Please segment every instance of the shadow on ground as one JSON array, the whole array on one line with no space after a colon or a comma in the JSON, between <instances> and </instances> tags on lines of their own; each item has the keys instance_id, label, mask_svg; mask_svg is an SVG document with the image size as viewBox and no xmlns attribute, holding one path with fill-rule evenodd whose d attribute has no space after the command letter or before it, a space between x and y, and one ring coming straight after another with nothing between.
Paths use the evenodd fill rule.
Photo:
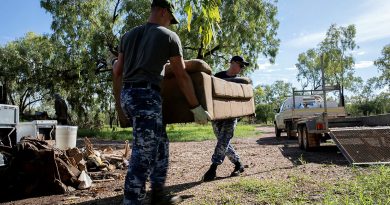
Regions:
<instances>
[{"instance_id":1,"label":"shadow on ground","mask_svg":"<svg viewBox=\"0 0 390 205\"><path fill-rule=\"evenodd\" d=\"M288 139L285 137L275 138L277 137L264 137L266 138L261 138L257 140L257 145L277 145L283 156L290 160L294 165L300 165L306 163L328 164L343 165L348 165L348 161L346 159L341 153L336 145L329 143L325 143L315 150L310 152L302 150L298 147L297 139Z\"/></svg>"},{"instance_id":2,"label":"shadow on ground","mask_svg":"<svg viewBox=\"0 0 390 205\"><path fill-rule=\"evenodd\" d=\"M118 205L122 204L123 198L123 194L117 196L100 199L93 200L79 203L75 203L78 205ZM169 186L166 187L166 192L169 193L177 193L191 188L201 184L203 182L201 181L195 181L197 182L192 182L180 184ZM148 192L146 197L145 200L145 204L149 204L150 198L150 192ZM193 195L180 195L183 199L184 200L194 197Z\"/></svg>"}]
</instances>

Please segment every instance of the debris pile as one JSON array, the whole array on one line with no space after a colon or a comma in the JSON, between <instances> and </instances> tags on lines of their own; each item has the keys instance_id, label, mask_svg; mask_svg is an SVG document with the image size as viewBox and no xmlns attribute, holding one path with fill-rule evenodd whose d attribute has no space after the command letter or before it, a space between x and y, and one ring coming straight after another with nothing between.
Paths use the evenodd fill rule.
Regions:
<instances>
[{"instance_id":1,"label":"debris pile","mask_svg":"<svg viewBox=\"0 0 390 205\"><path fill-rule=\"evenodd\" d=\"M95 150L92 144L88 138L84 139L85 148L74 148L66 150L61 150L53 146L47 141L29 137L24 137L17 145L11 148L10 147L0 146L0 152L7 156L7 165L0 168L0 193L5 194L9 199L34 196L38 196L56 194L62 194L73 191L77 189L87 189L91 187L93 182L111 181L123 177L119 174L111 173L114 169L125 169L128 165L129 150L130 150L128 142L126 142L125 149L125 153L115 154L113 148L107 148L102 151Z\"/></svg>"}]
</instances>

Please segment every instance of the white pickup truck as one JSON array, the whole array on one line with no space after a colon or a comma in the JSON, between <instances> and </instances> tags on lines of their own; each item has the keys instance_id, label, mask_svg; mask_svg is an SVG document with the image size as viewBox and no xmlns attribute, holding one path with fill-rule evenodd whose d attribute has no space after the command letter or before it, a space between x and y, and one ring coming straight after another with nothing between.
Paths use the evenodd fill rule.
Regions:
<instances>
[{"instance_id":1,"label":"white pickup truck","mask_svg":"<svg viewBox=\"0 0 390 205\"><path fill-rule=\"evenodd\" d=\"M324 101L321 95L308 95L306 96L299 96L289 97L282 103L281 108L276 110L275 120L274 121L275 131L276 137L280 137L283 131L287 132L287 137L292 138L296 137L297 131L297 122L302 119L307 118L313 117L321 115L324 111ZM335 101L327 101L327 113L329 118L343 117L347 116L344 107L337 105L339 104Z\"/></svg>"}]
</instances>

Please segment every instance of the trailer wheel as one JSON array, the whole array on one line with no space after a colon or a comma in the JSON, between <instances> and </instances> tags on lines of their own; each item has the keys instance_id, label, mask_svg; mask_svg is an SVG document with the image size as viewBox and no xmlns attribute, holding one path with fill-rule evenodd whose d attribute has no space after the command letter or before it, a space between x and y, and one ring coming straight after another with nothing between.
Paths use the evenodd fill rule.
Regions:
<instances>
[{"instance_id":1,"label":"trailer wheel","mask_svg":"<svg viewBox=\"0 0 390 205\"><path fill-rule=\"evenodd\" d=\"M303 126L302 139L303 137L303 149L306 151L313 151L320 146L320 135L311 133L308 133L306 126Z\"/></svg>"},{"instance_id":2,"label":"trailer wheel","mask_svg":"<svg viewBox=\"0 0 390 205\"><path fill-rule=\"evenodd\" d=\"M280 139L281 135L282 130L277 128L276 122L275 124L275 134L278 139L279 137Z\"/></svg>"},{"instance_id":3,"label":"trailer wheel","mask_svg":"<svg viewBox=\"0 0 390 205\"><path fill-rule=\"evenodd\" d=\"M304 126L299 126L297 132L298 130L298 145L300 149L304 149L303 142L303 135L304 129L303 131Z\"/></svg>"}]
</instances>

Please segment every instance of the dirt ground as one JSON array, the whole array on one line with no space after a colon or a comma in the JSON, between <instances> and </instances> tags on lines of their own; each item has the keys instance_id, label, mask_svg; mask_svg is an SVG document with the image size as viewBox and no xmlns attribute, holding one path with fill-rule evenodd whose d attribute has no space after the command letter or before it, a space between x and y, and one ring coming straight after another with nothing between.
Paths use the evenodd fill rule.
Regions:
<instances>
[{"instance_id":1,"label":"dirt ground","mask_svg":"<svg viewBox=\"0 0 390 205\"><path fill-rule=\"evenodd\" d=\"M320 181L344 179L352 176L351 168L346 160L335 145L329 144L322 146L317 152L305 152L297 148L297 140L289 140L285 137L275 138L273 127L256 127L262 134L254 138L241 139L233 138L232 144L240 155L242 160L246 167L245 171L241 177L261 179L286 179L293 175L311 175L315 179ZM200 181L202 176L206 171L211 163L210 158L213 152L216 141L212 141L196 142L179 142L170 144L170 166L167 181L167 190L174 194L183 196L184 200L181 204L194 204L208 194L210 189L218 184L238 180L240 177L228 177L233 169L233 166L227 158L222 165L218 167L217 180L205 184ZM88 190L77 190L69 194L38 197L3 203L19 205L24 204L36 205L40 204L89 204L93 205L108 204L121 204L123 196L123 189L125 170L117 170L116 172L121 173L123 177L119 180L108 182L94 183L92 188ZM124 146L122 142L93 141L96 146L101 146L108 145L119 148Z\"/></svg>"}]
</instances>

